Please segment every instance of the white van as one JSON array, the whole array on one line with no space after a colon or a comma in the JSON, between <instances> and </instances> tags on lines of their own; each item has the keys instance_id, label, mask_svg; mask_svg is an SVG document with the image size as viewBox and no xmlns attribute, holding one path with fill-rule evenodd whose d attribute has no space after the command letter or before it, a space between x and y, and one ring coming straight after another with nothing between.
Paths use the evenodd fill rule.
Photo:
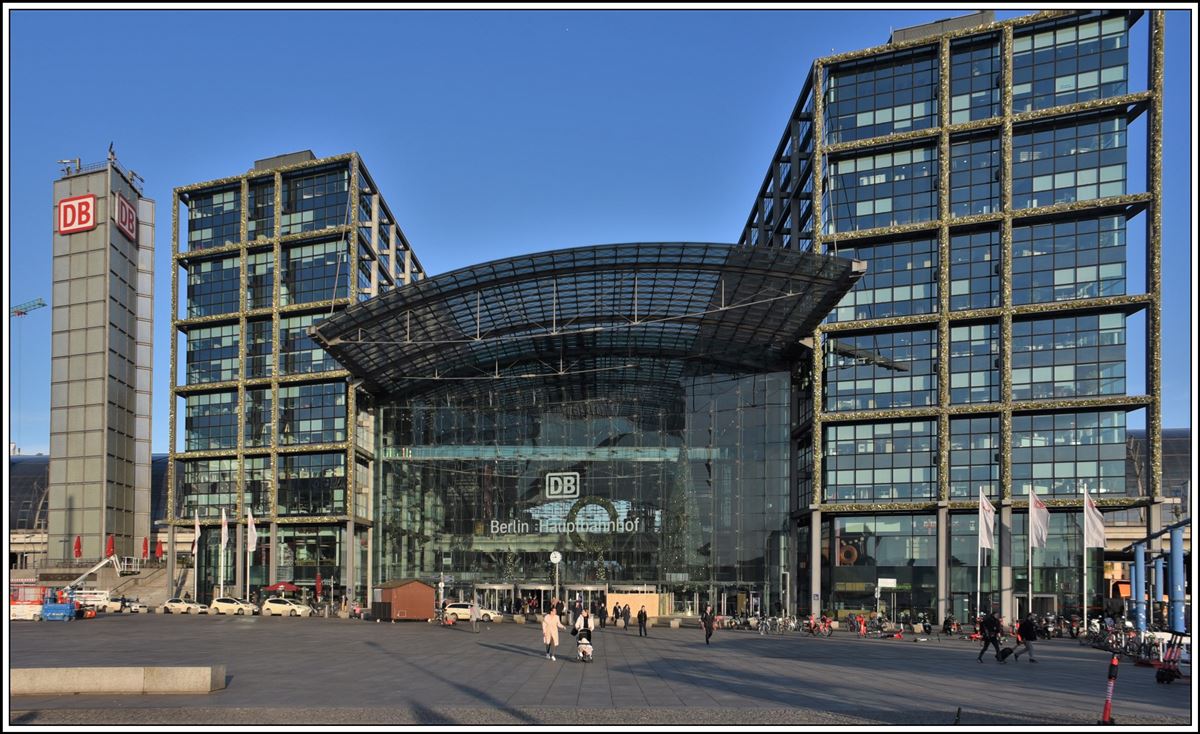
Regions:
<instances>
[{"instance_id":1,"label":"white van","mask_svg":"<svg viewBox=\"0 0 1200 734\"><path fill-rule=\"evenodd\" d=\"M116 613L122 611L122 602L118 599L111 599L109 590L80 590L75 592L75 598L83 607L92 606L97 612Z\"/></svg>"}]
</instances>

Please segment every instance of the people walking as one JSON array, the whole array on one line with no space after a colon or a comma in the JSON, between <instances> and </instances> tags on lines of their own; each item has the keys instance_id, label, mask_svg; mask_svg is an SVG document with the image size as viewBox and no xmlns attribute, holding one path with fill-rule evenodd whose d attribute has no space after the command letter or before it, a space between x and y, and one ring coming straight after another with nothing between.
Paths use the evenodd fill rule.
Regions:
<instances>
[{"instance_id":1,"label":"people walking","mask_svg":"<svg viewBox=\"0 0 1200 734\"><path fill-rule=\"evenodd\" d=\"M560 621L557 609L557 600L552 600L551 605L544 616L542 621L543 641L546 646L546 657L552 660L556 660L554 653L559 643L558 629L567 629Z\"/></svg>"},{"instance_id":2,"label":"people walking","mask_svg":"<svg viewBox=\"0 0 1200 734\"><path fill-rule=\"evenodd\" d=\"M470 619L473 633L478 633L479 629L480 613L478 605L475 601L472 601L469 609Z\"/></svg>"},{"instance_id":3,"label":"people walking","mask_svg":"<svg viewBox=\"0 0 1200 734\"><path fill-rule=\"evenodd\" d=\"M644 605L642 605L637 614L637 619L639 626L639 636L648 636L647 621L648 616Z\"/></svg>"},{"instance_id":4,"label":"people walking","mask_svg":"<svg viewBox=\"0 0 1200 734\"><path fill-rule=\"evenodd\" d=\"M1000 656L999 638L1001 633L1001 627L1000 622L993 610L983 620L980 626L980 630L983 642L982 647L977 657L978 662L982 663L982 655L987 650L990 644L996 650L996 660L1001 663L1007 663Z\"/></svg>"},{"instance_id":5,"label":"people walking","mask_svg":"<svg viewBox=\"0 0 1200 734\"><path fill-rule=\"evenodd\" d=\"M621 608L619 603L614 603L612 613L612 617L615 627L620 620L621 616Z\"/></svg>"},{"instance_id":6,"label":"people walking","mask_svg":"<svg viewBox=\"0 0 1200 734\"><path fill-rule=\"evenodd\" d=\"M715 615L711 605L707 605L701 616L702 625L705 631L705 640L706 644L710 644L710 639L713 633L715 625Z\"/></svg>"},{"instance_id":7,"label":"people walking","mask_svg":"<svg viewBox=\"0 0 1200 734\"><path fill-rule=\"evenodd\" d=\"M1020 639L1020 643L1014 650L1013 656L1014 660L1018 660L1022 652L1029 652L1029 663L1037 663L1034 651L1033 644L1036 639L1037 633L1037 626L1034 620L1034 616L1031 612L1019 623L1017 633Z\"/></svg>"},{"instance_id":8,"label":"people walking","mask_svg":"<svg viewBox=\"0 0 1200 734\"><path fill-rule=\"evenodd\" d=\"M608 615L608 610L604 601L600 601L596 603L597 610L596 615L599 621L599 625L602 630L606 627L606 619Z\"/></svg>"},{"instance_id":9,"label":"people walking","mask_svg":"<svg viewBox=\"0 0 1200 734\"><path fill-rule=\"evenodd\" d=\"M631 612L630 607L628 603L626 603L623 608L622 614L625 627L626 632L629 628L631 617Z\"/></svg>"}]
</instances>

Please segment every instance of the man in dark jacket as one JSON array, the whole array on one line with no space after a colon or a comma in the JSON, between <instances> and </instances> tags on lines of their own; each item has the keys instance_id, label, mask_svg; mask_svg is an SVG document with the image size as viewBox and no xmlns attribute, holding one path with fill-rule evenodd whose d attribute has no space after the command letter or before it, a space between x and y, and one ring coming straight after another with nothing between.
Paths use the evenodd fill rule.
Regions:
<instances>
[{"instance_id":1,"label":"man in dark jacket","mask_svg":"<svg viewBox=\"0 0 1200 734\"><path fill-rule=\"evenodd\" d=\"M623 621L625 626L625 630L627 631L630 623L631 615L631 611L630 607L627 602L623 607L622 613Z\"/></svg>"},{"instance_id":2,"label":"man in dark jacket","mask_svg":"<svg viewBox=\"0 0 1200 734\"><path fill-rule=\"evenodd\" d=\"M1020 643L1014 651L1013 658L1017 660L1022 652L1029 652L1029 663L1037 663L1034 654L1033 642L1036 640L1037 628L1033 614L1028 614L1026 618L1019 623L1018 630L1018 634L1020 638Z\"/></svg>"},{"instance_id":3,"label":"man in dark jacket","mask_svg":"<svg viewBox=\"0 0 1200 734\"><path fill-rule=\"evenodd\" d=\"M996 658L998 662L1004 663L1007 662L1000 657L999 639L1001 632L1001 625L993 610L983 620L980 627L983 645L977 658L978 662L982 663L982 655L987 650L989 645L993 646L996 651Z\"/></svg>"},{"instance_id":4,"label":"man in dark jacket","mask_svg":"<svg viewBox=\"0 0 1200 734\"><path fill-rule=\"evenodd\" d=\"M644 604L639 610L637 614L637 619L639 626L639 636L648 636L647 625L647 620L648 616Z\"/></svg>"},{"instance_id":5,"label":"man in dark jacket","mask_svg":"<svg viewBox=\"0 0 1200 734\"><path fill-rule=\"evenodd\" d=\"M705 638L706 644L710 644L709 641L713 633L715 625L715 614L711 605L707 605L702 613L701 618L702 625L705 631Z\"/></svg>"}]
</instances>

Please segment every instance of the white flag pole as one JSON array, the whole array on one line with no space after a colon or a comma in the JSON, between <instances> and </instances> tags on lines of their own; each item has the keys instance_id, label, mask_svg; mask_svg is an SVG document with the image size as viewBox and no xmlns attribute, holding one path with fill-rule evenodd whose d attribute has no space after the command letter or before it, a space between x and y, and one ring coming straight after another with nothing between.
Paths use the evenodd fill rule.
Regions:
<instances>
[{"instance_id":1,"label":"white flag pole","mask_svg":"<svg viewBox=\"0 0 1200 734\"><path fill-rule=\"evenodd\" d=\"M1033 528L1034 500L1033 488L1030 486L1029 505L1027 520L1028 554L1027 559L1027 603L1026 616L1032 613L1033 601L1032 554L1033 546L1032 542Z\"/></svg>"},{"instance_id":2,"label":"white flag pole","mask_svg":"<svg viewBox=\"0 0 1200 734\"><path fill-rule=\"evenodd\" d=\"M1087 531L1088 515L1087 508L1088 492L1087 483L1083 482L1081 488L1083 494L1082 553L1082 609L1083 631L1085 635L1088 629L1087 612L1087 564L1088 542Z\"/></svg>"},{"instance_id":3,"label":"white flag pole","mask_svg":"<svg viewBox=\"0 0 1200 734\"><path fill-rule=\"evenodd\" d=\"M978 617L981 611L980 602L981 604L981 579L982 557L982 546L979 546L977 550L977 584L976 607L976 613L974 622Z\"/></svg>"}]
</instances>

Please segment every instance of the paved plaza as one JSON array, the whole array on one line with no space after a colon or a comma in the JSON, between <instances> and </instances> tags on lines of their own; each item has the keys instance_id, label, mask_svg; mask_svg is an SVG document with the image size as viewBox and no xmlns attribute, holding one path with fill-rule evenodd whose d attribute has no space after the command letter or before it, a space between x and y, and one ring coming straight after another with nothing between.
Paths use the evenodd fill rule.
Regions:
<instances>
[{"instance_id":1,"label":"paved plaza","mask_svg":"<svg viewBox=\"0 0 1200 734\"><path fill-rule=\"evenodd\" d=\"M556 662L544 658L539 624L495 623L472 635L469 625L443 629L424 623L383 624L335 619L314 619L162 616L156 615L110 615L86 621L9 624L10 667L226 665L227 688L207 695L107 696L10 696L10 725L69 724L192 725L196 724L523 725L577 724L808 725L954 724L969 725L1095 725L1103 704L1109 655L1067 639L1038 643L1038 663L976 661L977 643L933 637L928 641L860 639L842 631L825 640L793 633L763 637L755 632L718 630L707 647L700 628L652 629L650 638L611 628L596 633L596 662L587 665L574 660L574 640L564 631ZM1117 725L1194 725L1191 681L1156 685L1153 670L1122 661L1113 701Z\"/></svg>"}]
</instances>

